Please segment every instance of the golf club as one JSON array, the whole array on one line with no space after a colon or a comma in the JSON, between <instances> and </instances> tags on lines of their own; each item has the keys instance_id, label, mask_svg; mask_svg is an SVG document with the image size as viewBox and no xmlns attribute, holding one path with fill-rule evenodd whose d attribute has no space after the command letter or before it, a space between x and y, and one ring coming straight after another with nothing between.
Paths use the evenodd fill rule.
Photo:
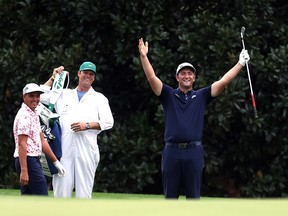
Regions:
<instances>
[{"instance_id":1,"label":"golf club","mask_svg":"<svg viewBox=\"0 0 288 216\"><path fill-rule=\"evenodd\" d=\"M249 67L248 65L248 61L246 61L245 64L246 64L246 68L248 76L249 83L250 87L251 94L252 104L254 111L254 117L257 118L258 118L257 110L256 108L256 104L253 91L250 75ZM245 30L245 28L243 25L241 28L241 34L240 32L242 44L244 51L245 49L244 38L243 38Z\"/></svg>"}]
</instances>

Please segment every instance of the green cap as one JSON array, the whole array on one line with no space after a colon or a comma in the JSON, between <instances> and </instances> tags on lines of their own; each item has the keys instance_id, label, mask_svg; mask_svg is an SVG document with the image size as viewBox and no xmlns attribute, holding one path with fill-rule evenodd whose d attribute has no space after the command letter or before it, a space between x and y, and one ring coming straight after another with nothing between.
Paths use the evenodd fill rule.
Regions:
<instances>
[{"instance_id":1,"label":"green cap","mask_svg":"<svg viewBox=\"0 0 288 216\"><path fill-rule=\"evenodd\" d=\"M87 70L91 70L92 71L96 74L96 65L91 62L86 62L82 63L82 64L79 69L79 71Z\"/></svg>"}]
</instances>

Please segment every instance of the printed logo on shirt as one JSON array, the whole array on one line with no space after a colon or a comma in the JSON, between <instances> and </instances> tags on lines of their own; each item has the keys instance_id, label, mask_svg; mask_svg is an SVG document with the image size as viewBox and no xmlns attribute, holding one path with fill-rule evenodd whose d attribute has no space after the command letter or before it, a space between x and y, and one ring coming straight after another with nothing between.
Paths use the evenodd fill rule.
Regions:
<instances>
[{"instance_id":1,"label":"printed logo on shirt","mask_svg":"<svg viewBox=\"0 0 288 216\"><path fill-rule=\"evenodd\" d=\"M63 108L63 113L67 112L68 110L68 104L66 104Z\"/></svg>"}]
</instances>

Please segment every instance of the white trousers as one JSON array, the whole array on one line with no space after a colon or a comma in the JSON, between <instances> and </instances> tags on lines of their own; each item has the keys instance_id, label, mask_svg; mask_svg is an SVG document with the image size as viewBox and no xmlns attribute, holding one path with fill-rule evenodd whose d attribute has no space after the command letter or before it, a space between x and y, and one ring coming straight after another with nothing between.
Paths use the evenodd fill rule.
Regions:
<instances>
[{"instance_id":1,"label":"white trousers","mask_svg":"<svg viewBox=\"0 0 288 216\"><path fill-rule=\"evenodd\" d=\"M75 189L75 194L76 198L91 198L94 184L94 180L96 171L100 158L99 150L96 139L94 142L88 142L92 140L88 140L84 133L79 132L79 134L69 134L63 137L62 138L62 155L61 162L65 169L66 173L65 177L59 177L57 174L53 175L53 179L52 181L54 196L57 197L72 197L73 190Z\"/></svg>"}]
</instances>

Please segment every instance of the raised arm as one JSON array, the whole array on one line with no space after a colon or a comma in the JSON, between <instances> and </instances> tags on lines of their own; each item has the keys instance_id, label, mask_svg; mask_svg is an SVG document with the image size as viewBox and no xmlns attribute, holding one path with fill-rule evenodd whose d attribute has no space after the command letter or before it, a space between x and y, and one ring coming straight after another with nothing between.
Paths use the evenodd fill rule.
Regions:
<instances>
[{"instance_id":1,"label":"raised arm","mask_svg":"<svg viewBox=\"0 0 288 216\"><path fill-rule=\"evenodd\" d=\"M153 68L147 56L148 50L148 43L146 40L145 45L143 39L141 39L143 38L139 39L139 45L138 45L140 56L140 60L147 79L154 93L158 96L162 93L161 92L163 84L161 80L156 76Z\"/></svg>"},{"instance_id":2,"label":"raised arm","mask_svg":"<svg viewBox=\"0 0 288 216\"><path fill-rule=\"evenodd\" d=\"M65 69L63 68L65 67L61 66L56 68L53 70L52 76L43 84L46 86L52 87L56 74L59 73L59 74L63 72L62 71Z\"/></svg>"},{"instance_id":3,"label":"raised arm","mask_svg":"<svg viewBox=\"0 0 288 216\"><path fill-rule=\"evenodd\" d=\"M63 72L64 68L63 66L58 66L60 67L54 68L54 69L51 77L42 85L40 85L41 89L46 93L42 94L41 93L40 100L41 102L47 105L49 105L51 97L50 91L53 85L54 81L55 78L57 74L61 74Z\"/></svg>"},{"instance_id":4,"label":"raised arm","mask_svg":"<svg viewBox=\"0 0 288 216\"><path fill-rule=\"evenodd\" d=\"M237 64L232 68L219 80L213 83L211 89L211 95L214 97L218 96L229 83L239 74L241 70L250 59L249 55L247 51L248 50L242 50L239 56L239 60Z\"/></svg>"}]
</instances>

